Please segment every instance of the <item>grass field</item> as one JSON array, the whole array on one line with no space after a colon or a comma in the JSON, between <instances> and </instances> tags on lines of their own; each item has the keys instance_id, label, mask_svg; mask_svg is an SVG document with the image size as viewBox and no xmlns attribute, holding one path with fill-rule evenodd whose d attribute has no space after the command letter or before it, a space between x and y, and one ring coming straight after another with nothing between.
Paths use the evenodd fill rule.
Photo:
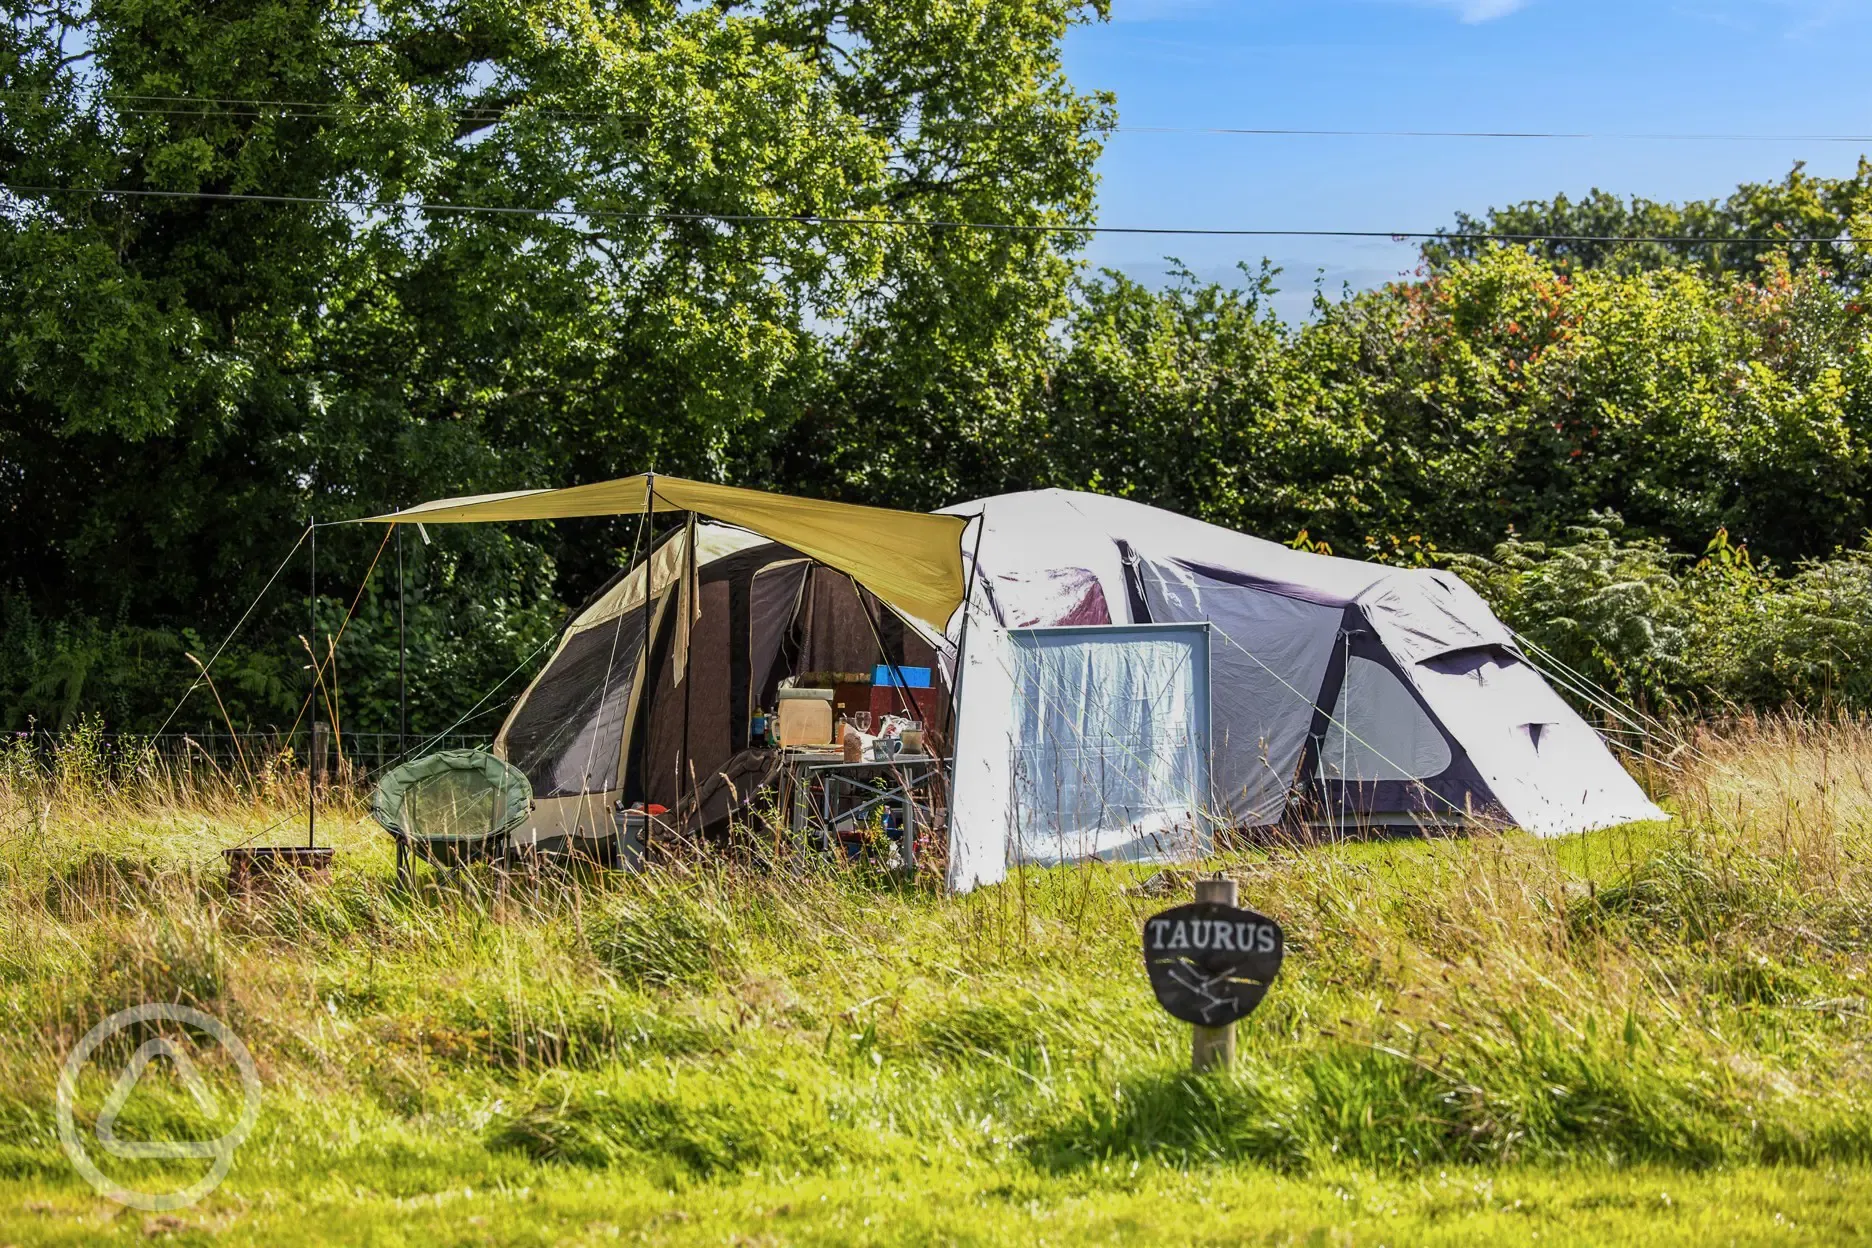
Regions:
<instances>
[{"instance_id":1,"label":"grass field","mask_svg":"<svg viewBox=\"0 0 1872 1248\"><path fill-rule=\"evenodd\" d=\"M388 841L354 811L327 820L340 862L329 885L248 903L227 901L218 849L274 823L287 796L106 782L97 759L74 754L48 775L14 764L0 801L0 1244L170 1240L221 1244L741 1243L1826 1243L1872 1238L1872 1093L1865 979L1872 923L1872 730L1773 721L1709 735L1649 776L1679 819L1546 843L1515 835L1249 853L1219 861L1289 933L1288 966L1263 1008L1241 1027L1235 1071L1191 1077L1187 1033L1152 1001L1137 948L1140 919L1188 890L1114 867L1035 873L967 898L813 862L674 868L651 877L557 881L492 897L392 887ZM154 999L194 1004L227 1021L255 1054L264 1086L263 1109L225 1184L193 1208L147 1215L102 1201L71 1170L54 1131L56 1071L78 1037L113 1010ZM122 1138L199 1138L219 1133L172 1077L156 1075L123 1108ZM204 1162L110 1162L113 1176L180 1187ZM80 1085L81 1125L104 1099L115 1065ZM231 1089L229 1064L208 1062L209 1082Z\"/></svg>"}]
</instances>

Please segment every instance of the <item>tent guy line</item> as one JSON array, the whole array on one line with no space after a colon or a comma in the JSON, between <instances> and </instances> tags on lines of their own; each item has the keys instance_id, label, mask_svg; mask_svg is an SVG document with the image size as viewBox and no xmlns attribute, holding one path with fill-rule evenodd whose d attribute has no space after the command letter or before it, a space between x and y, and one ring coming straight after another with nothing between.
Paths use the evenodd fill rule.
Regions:
<instances>
[{"instance_id":1,"label":"tent guy line","mask_svg":"<svg viewBox=\"0 0 1872 1248\"><path fill-rule=\"evenodd\" d=\"M299 549L305 542L315 525L308 523L268 580L243 612L239 619L169 713L155 735L160 736L171 724L186 702L208 677L211 669L246 623L261 600L271 589Z\"/></svg>"},{"instance_id":2,"label":"tent guy line","mask_svg":"<svg viewBox=\"0 0 1872 1248\"><path fill-rule=\"evenodd\" d=\"M925 230L965 230L1032 235L1140 235L1226 237L1293 237L1379 239L1402 243L1413 240L1521 243L1621 243L1698 246L1749 245L1855 245L1860 241L1849 236L1746 236L1713 238L1684 235L1611 235L1454 231L1152 226L1117 226L790 214L510 206L354 197L297 196L239 192L175 191L138 188L69 187L0 183L0 189L17 196L67 194L112 197L196 200L352 208L383 212L417 212L595 221L603 220L734 225L783 224L832 227Z\"/></svg>"}]
</instances>

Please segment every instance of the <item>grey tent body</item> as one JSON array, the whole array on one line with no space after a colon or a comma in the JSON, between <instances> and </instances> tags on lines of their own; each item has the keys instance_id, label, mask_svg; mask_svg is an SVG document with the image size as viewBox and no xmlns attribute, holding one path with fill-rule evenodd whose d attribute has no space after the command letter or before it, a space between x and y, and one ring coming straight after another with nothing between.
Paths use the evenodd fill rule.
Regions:
<instances>
[{"instance_id":1,"label":"grey tent body","mask_svg":"<svg viewBox=\"0 0 1872 1248\"><path fill-rule=\"evenodd\" d=\"M508 834L527 819L532 800L532 787L523 772L484 750L445 750L397 767L387 774L372 794L371 816L394 836L408 841L425 856L457 856L484 847L493 850L505 849Z\"/></svg>"},{"instance_id":2,"label":"grey tent body","mask_svg":"<svg viewBox=\"0 0 1872 1248\"><path fill-rule=\"evenodd\" d=\"M1394 568L1303 552L1123 499L1048 489L1000 496L947 509L972 520L962 537L969 597L941 632L895 614L853 579L747 530L707 523L676 532L582 608L503 726L494 748L532 780L535 810L511 835L517 844L611 837L618 808L643 802L674 808L701 827L753 814L748 803L773 770L749 738L748 719L789 675L868 670L881 661L935 667L954 696L954 721L937 734L953 743L947 881L957 891L1000 880L1016 862L1183 858L1208 852L1218 828L1517 825L1544 836L1664 817L1611 755L1603 739L1555 693L1478 595L1449 571Z\"/></svg>"},{"instance_id":3,"label":"grey tent body","mask_svg":"<svg viewBox=\"0 0 1872 1248\"><path fill-rule=\"evenodd\" d=\"M1478 594L1448 571L1394 568L1300 551L1127 500L1065 490L1007 494L948 509L979 518L979 561L969 577L969 601L949 627L949 641L962 651L948 883L959 890L1002 879L1011 861L1086 857L1150 859L1205 852L1208 830L1307 823L1333 826L1517 825L1539 835L1558 835L1664 816L1612 756L1603 739L1554 692ZM1061 848L1022 835L1018 804L1023 705L1036 687L1014 644L1027 630L1201 624L1207 636L1207 770L1194 839L1166 854L1164 836L1140 823ZM1071 697L1097 700L1090 686Z\"/></svg>"}]
</instances>

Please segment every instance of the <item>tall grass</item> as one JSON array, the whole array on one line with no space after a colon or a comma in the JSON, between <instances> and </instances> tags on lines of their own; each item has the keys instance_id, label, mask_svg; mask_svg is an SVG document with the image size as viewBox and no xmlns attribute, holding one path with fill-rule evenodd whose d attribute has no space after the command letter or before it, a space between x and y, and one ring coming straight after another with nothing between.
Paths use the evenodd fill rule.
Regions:
<instances>
[{"instance_id":1,"label":"tall grass","mask_svg":"<svg viewBox=\"0 0 1872 1248\"><path fill-rule=\"evenodd\" d=\"M480 889L394 886L387 840L337 797L326 824L340 854L331 880L229 899L217 850L296 813L297 788L183 787L159 775L83 779L83 768L0 773L0 1012L0 1174L64 1174L50 1125L53 1072L76 1036L113 1009L151 999L191 1003L228 1020L261 1060L268 1107L236 1181L255 1184L321 1167L373 1183L623 1167L673 1183L943 1162L1046 1175L1110 1171L1147 1158L1192 1166L1252 1163L1298 1174L1349 1162L1392 1170L1520 1162L1690 1165L1872 1159L1865 977L1872 922L1872 731L1858 723L1763 719L1706 728L1653 776L1677 821L1543 843L1519 834L1319 847L1275 846L1222 858L1250 903L1287 927L1289 963L1260 1011L1242 1026L1232 1073L1191 1076L1187 1033L1154 1005L1142 970L1137 931L1171 890L1142 870L1104 866L1031 872L966 898L800 853L762 861L682 860L637 877L550 874Z\"/></svg>"}]
</instances>

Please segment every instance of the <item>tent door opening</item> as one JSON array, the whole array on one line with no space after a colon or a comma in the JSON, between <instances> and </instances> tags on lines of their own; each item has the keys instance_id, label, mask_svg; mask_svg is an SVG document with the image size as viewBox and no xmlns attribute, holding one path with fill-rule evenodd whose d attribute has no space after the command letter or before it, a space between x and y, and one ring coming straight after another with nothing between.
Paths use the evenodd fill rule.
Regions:
<instances>
[{"instance_id":1,"label":"tent door opening","mask_svg":"<svg viewBox=\"0 0 1872 1248\"><path fill-rule=\"evenodd\" d=\"M1132 861L1182 860L1208 853L1212 835L1207 817L1210 769L1210 637L1208 624L1082 626L1013 630L1008 633L1014 703L1010 745L1011 859L1050 865L1092 858Z\"/></svg>"}]
</instances>

